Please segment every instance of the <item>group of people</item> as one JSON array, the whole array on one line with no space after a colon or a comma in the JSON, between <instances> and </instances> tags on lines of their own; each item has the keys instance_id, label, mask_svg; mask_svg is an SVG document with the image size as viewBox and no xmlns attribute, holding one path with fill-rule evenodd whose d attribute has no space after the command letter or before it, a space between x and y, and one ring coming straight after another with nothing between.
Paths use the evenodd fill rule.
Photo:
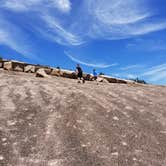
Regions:
<instances>
[{"instance_id":1,"label":"group of people","mask_svg":"<svg viewBox=\"0 0 166 166\"><path fill-rule=\"evenodd\" d=\"M78 83L81 83L82 80L82 83L85 83L85 80L83 76L83 71L79 64L77 64L76 68L76 72L78 80ZM98 75L95 69L93 69L93 80L97 80L97 77Z\"/></svg>"}]
</instances>

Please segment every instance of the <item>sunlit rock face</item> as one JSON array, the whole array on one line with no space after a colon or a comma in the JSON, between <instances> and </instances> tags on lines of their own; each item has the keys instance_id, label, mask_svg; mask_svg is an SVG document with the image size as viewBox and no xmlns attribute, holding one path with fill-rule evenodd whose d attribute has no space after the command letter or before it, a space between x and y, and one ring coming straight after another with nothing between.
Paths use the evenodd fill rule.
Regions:
<instances>
[{"instance_id":1,"label":"sunlit rock face","mask_svg":"<svg viewBox=\"0 0 166 166\"><path fill-rule=\"evenodd\" d=\"M166 165L166 87L162 86L123 84L112 84L92 82L87 82L84 84L78 84L76 80L68 79L59 77L45 78L36 78L34 74L6 71L0 70L0 161L0 165L5 166L111 166L162 166Z\"/></svg>"}]
</instances>

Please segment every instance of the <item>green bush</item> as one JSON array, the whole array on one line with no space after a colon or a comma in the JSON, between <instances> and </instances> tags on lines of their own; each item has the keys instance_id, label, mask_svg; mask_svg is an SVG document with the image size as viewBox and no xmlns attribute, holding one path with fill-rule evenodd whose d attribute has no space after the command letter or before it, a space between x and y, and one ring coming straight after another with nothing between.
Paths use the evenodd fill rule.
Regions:
<instances>
[{"instance_id":1,"label":"green bush","mask_svg":"<svg viewBox=\"0 0 166 166\"><path fill-rule=\"evenodd\" d=\"M106 75L102 72L100 72L99 75Z\"/></svg>"},{"instance_id":2,"label":"green bush","mask_svg":"<svg viewBox=\"0 0 166 166\"><path fill-rule=\"evenodd\" d=\"M1 55L0 58L1 61L3 59Z\"/></svg>"},{"instance_id":3,"label":"green bush","mask_svg":"<svg viewBox=\"0 0 166 166\"><path fill-rule=\"evenodd\" d=\"M146 84L148 83L144 80L138 78L138 77L135 79L131 79L134 81L138 83L145 84Z\"/></svg>"}]
</instances>

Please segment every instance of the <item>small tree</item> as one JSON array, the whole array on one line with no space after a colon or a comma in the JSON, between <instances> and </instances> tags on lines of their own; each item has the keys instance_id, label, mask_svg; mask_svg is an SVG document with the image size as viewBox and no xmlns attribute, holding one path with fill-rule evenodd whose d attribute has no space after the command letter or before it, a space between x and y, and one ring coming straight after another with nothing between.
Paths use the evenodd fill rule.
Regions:
<instances>
[{"instance_id":1,"label":"small tree","mask_svg":"<svg viewBox=\"0 0 166 166\"><path fill-rule=\"evenodd\" d=\"M1 55L0 57L0 61L4 60L3 59Z\"/></svg>"}]
</instances>

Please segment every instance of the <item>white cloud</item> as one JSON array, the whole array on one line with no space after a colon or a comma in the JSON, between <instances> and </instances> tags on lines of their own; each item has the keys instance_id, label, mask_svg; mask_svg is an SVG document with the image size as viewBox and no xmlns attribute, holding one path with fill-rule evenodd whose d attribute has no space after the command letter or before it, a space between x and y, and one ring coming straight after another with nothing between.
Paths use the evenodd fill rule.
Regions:
<instances>
[{"instance_id":1,"label":"white cloud","mask_svg":"<svg viewBox=\"0 0 166 166\"><path fill-rule=\"evenodd\" d=\"M70 11L71 7L71 5L70 0L28 0L24 1L20 0L12 0L14 1L8 0L4 0L2 4L0 4L0 7L4 7L7 9L17 12L23 12L38 11L34 13L33 12L33 17L39 22L44 21L44 22L43 26L38 25L38 23L32 23L27 20L28 24L31 25L32 30L36 30L36 33L40 33L43 37L60 44L65 45L79 45L83 43L83 42L78 36L71 33L59 23L58 19L54 13L49 11L51 9L57 9L61 12L66 13Z\"/></svg>"},{"instance_id":2,"label":"white cloud","mask_svg":"<svg viewBox=\"0 0 166 166\"><path fill-rule=\"evenodd\" d=\"M142 65L137 64L135 65L131 65L124 67L121 68L121 70L128 70L139 69L145 67Z\"/></svg>"},{"instance_id":3,"label":"white cloud","mask_svg":"<svg viewBox=\"0 0 166 166\"><path fill-rule=\"evenodd\" d=\"M127 74L124 76L128 79L136 79L138 76L134 74Z\"/></svg>"},{"instance_id":4,"label":"white cloud","mask_svg":"<svg viewBox=\"0 0 166 166\"><path fill-rule=\"evenodd\" d=\"M37 59L37 56L33 54L34 52L34 48L32 52L32 46L26 39L26 35L19 29L13 24L9 23L9 22L4 20L2 16L0 16L0 45L4 45L9 47L10 48L23 55L26 57L30 58ZM23 36L25 37L22 37Z\"/></svg>"},{"instance_id":5,"label":"white cloud","mask_svg":"<svg viewBox=\"0 0 166 166\"><path fill-rule=\"evenodd\" d=\"M93 63L85 62L78 59L66 52L65 53L67 56L69 58L73 61L80 64L87 66L98 68L107 68L115 66L119 65L117 63L111 64L105 64L99 63L101 64L95 63L96 64Z\"/></svg>"},{"instance_id":6,"label":"white cloud","mask_svg":"<svg viewBox=\"0 0 166 166\"><path fill-rule=\"evenodd\" d=\"M41 4L42 0L25 0L27 1L19 0L4 0L1 4L1 6L12 10L15 11L20 12L29 10L33 10L34 8L34 6L39 5L40 2Z\"/></svg>"},{"instance_id":7,"label":"white cloud","mask_svg":"<svg viewBox=\"0 0 166 166\"><path fill-rule=\"evenodd\" d=\"M90 22L88 33L90 37L95 38L102 38L110 40L121 39L130 38L134 36L142 35L157 31L164 29L166 29L166 25L165 21L162 21L154 22L152 18L153 14L153 13L147 6L144 0L137 1L133 0L124 0L126 1L118 0L95 0L97 1L91 0L85 0L85 5L88 10L89 14L88 17L91 17ZM149 19L151 16L151 20Z\"/></svg>"},{"instance_id":8,"label":"white cloud","mask_svg":"<svg viewBox=\"0 0 166 166\"><path fill-rule=\"evenodd\" d=\"M137 39L132 41L133 42L127 43L126 48L129 50L138 51L136 50L143 51L149 51L147 52L156 51L161 51L166 50L166 44L164 40L158 39L142 39L141 38Z\"/></svg>"},{"instance_id":9,"label":"white cloud","mask_svg":"<svg viewBox=\"0 0 166 166\"><path fill-rule=\"evenodd\" d=\"M115 73L110 74L114 77L126 79L134 79L139 78L139 74L133 73L135 74L132 73L122 72L119 72Z\"/></svg>"},{"instance_id":10,"label":"white cloud","mask_svg":"<svg viewBox=\"0 0 166 166\"><path fill-rule=\"evenodd\" d=\"M108 25L113 25L126 24L135 23L144 19L151 15L149 11L147 11L145 7L141 7L141 5L140 1L130 0L124 0L126 1L118 0L94 0L88 0L87 5L90 11L94 13L94 17L100 21L98 22L101 22Z\"/></svg>"},{"instance_id":11,"label":"white cloud","mask_svg":"<svg viewBox=\"0 0 166 166\"><path fill-rule=\"evenodd\" d=\"M71 4L69 0L49 0L53 2L51 3L53 3L55 7L64 12L69 12L71 9Z\"/></svg>"},{"instance_id":12,"label":"white cloud","mask_svg":"<svg viewBox=\"0 0 166 166\"><path fill-rule=\"evenodd\" d=\"M55 8L61 11L62 12L69 12L71 8L71 5L70 0L25 0L27 1L19 0L3 0L3 3L2 1L1 6L5 7L6 8L10 9L14 11L20 12L33 10L43 10L45 7L45 9L49 7L50 8Z\"/></svg>"},{"instance_id":13,"label":"white cloud","mask_svg":"<svg viewBox=\"0 0 166 166\"><path fill-rule=\"evenodd\" d=\"M66 24L70 26L63 26L62 24L60 29L55 26L56 31L56 35L59 37L55 37L55 34L51 34L46 35L52 37L59 43L63 44L63 41L69 42L68 44L75 45L82 44L82 42L75 42L78 38L86 41L92 38L102 38L110 40L121 39L126 38L130 38L134 36L141 35L164 29L166 29L166 23L161 21L156 22L152 21L148 21L149 17L153 16L153 12L146 6L148 6L145 2L145 0L136 1L134 0L124 0L126 1L118 0L84 0L83 5L79 9L75 16L74 15L74 20L69 23L67 18L63 18L63 23L68 23ZM36 10L43 14L49 15L49 17L53 17L48 10L55 8L64 13L70 12L71 8L71 2L68 0L28 0L24 1L20 0L4 0L1 6L5 6L7 8L15 11L19 11ZM54 15L55 19L48 19L53 21L52 26L58 18ZM68 38L71 37L72 43ZM47 21L49 25L50 25L50 21ZM60 39L60 35L63 39ZM66 37L66 41L63 38Z\"/></svg>"},{"instance_id":14,"label":"white cloud","mask_svg":"<svg viewBox=\"0 0 166 166\"><path fill-rule=\"evenodd\" d=\"M166 29L166 22L158 22L154 23L146 23L138 25L135 26L134 29L131 29L131 35L142 35L157 31L161 30Z\"/></svg>"},{"instance_id":15,"label":"white cloud","mask_svg":"<svg viewBox=\"0 0 166 166\"><path fill-rule=\"evenodd\" d=\"M73 46L77 46L89 41L89 40L100 39L114 40L123 39L129 38L142 35L156 31L166 29L166 23L163 21L153 21L153 12L148 7L146 0L138 0L140 1L132 0L85 0L78 6L78 10L71 10L72 6L72 1L68 0L5 0L1 0L0 8L11 11L17 12L21 12L22 16L26 12L26 15L30 14L31 18L25 17L25 22L27 25L31 25L30 30L34 31L38 36L40 35L45 38L49 40L62 45ZM22 38L26 35L21 33L17 36L22 36ZM38 21L31 23L32 18ZM17 20L18 14L17 17L13 20ZM43 24L41 26L41 20ZM15 23L15 27L17 26Z\"/></svg>"},{"instance_id":16,"label":"white cloud","mask_svg":"<svg viewBox=\"0 0 166 166\"><path fill-rule=\"evenodd\" d=\"M162 64L160 65L159 65L152 67L148 69L146 69L148 70L141 75L147 77L150 81L155 82L159 81L166 80L166 64Z\"/></svg>"},{"instance_id":17,"label":"white cloud","mask_svg":"<svg viewBox=\"0 0 166 166\"><path fill-rule=\"evenodd\" d=\"M60 24L56 18L49 15L45 15L47 14L41 16L42 20L44 21L47 28L47 30L42 27L41 29L39 26L38 31L42 34L47 38L51 39L51 40L63 45L81 45L83 42L81 38L79 38L79 36L73 34L64 29Z\"/></svg>"}]
</instances>

